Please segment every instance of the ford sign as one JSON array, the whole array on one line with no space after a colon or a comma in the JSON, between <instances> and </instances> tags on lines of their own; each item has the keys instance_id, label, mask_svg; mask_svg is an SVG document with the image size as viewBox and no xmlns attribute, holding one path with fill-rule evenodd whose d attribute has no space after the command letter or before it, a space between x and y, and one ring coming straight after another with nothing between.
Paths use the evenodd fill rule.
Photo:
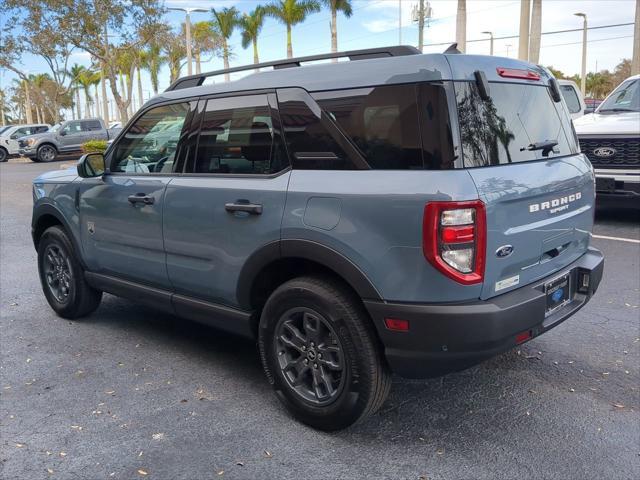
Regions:
<instances>
[{"instance_id":1,"label":"ford sign","mask_svg":"<svg viewBox=\"0 0 640 480\"><path fill-rule=\"evenodd\" d=\"M603 158L607 158L611 157L616 154L616 150L614 148L608 147L598 147L600 148L596 148L593 152L597 157Z\"/></svg>"}]
</instances>

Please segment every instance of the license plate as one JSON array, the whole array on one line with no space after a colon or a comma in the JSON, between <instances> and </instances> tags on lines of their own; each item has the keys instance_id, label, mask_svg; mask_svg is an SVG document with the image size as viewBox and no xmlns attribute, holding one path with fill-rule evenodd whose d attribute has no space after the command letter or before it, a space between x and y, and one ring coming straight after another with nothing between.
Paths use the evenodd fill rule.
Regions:
<instances>
[{"instance_id":1,"label":"license plate","mask_svg":"<svg viewBox=\"0 0 640 480\"><path fill-rule=\"evenodd\" d=\"M615 191L615 179L611 178L596 178L596 190L599 191L610 192Z\"/></svg>"},{"instance_id":2,"label":"license plate","mask_svg":"<svg viewBox=\"0 0 640 480\"><path fill-rule=\"evenodd\" d=\"M570 302L570 274L567 273L545 284L546 304L546 317L565 305Z\"/></svg>"}]
</instances>

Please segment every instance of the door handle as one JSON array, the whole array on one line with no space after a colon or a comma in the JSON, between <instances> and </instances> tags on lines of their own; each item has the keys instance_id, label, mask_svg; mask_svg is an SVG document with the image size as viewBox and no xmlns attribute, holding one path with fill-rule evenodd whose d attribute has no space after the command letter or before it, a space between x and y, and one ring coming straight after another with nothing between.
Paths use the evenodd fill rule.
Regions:
<instances>
[{"instance_id":1,"label":"door handle","mask_svg":"<svg viewBox=\"0 0 640 480\"><path fill-rule=\"evenodd\" d=\"M142 203L146 205L150 205L154 204L155 200L156 199L152 196L147 195L143 193L136 193L138 194L130 195L128 196L128 200L133 206L137 203Z\"/></svg>"},{"instance_id":2,"label":"door handle","mask_svg":"<svg viewBox=\"0 0 640 480\"><path fill-rule=\"evenodd\" d=\"M261 204L252 204L247 202L237 201L237 203L225 203L225 210L229 212L246 212L252 214L259 215L262 213L263 207Z\"/></svg>"}]
</instances>

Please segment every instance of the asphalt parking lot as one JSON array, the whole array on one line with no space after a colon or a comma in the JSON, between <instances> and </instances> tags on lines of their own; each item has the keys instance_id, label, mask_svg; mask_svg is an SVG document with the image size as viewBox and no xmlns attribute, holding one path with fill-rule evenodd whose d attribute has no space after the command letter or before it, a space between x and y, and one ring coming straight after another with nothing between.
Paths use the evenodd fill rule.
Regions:
<instances>
[{"instance_id":1,"label":"asphalt parking lot","mask_svg":"<svg viewBox=\"0 0 640 480\"><path fill-rule=\"evenodd\" d=\"M469 370L434 380L394 379L391 395L380 413L346 431L330 434L314 431L290 419L275 397L263 376L255 344L107 295L97 312L83 321L70 322L55 316L42 295L36 270L36 255L30 239L31 180L41 172L62 167L58 164L0 163L0 477L4 479L76 478L245 479L427 478L432 479L640 479L640 244L628 240L640 240L640 222L634 213L598 212L594 243L606 256L605 276L596 296L586 308L552 331L511 352Z\"/></svg>"}]
</instances>

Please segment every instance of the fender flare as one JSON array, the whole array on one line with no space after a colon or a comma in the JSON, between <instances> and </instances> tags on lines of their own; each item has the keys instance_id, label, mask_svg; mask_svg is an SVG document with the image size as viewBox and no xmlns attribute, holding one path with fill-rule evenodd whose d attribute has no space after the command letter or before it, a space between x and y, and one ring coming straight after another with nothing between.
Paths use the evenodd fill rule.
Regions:
<instances>
[{"instance_id":1,"label":"fender flare","mask_svg":"<svg viewBox=\"0 0 640 480\"><path fill-rule=\"evenodd\" d=\"M82 256L82 251L76 237L73 233L73 230L61 211L51 203L42 203L34 207L32 218L32 223L31 230L34 247L37 250L38 239L36 237L36 228L41 218L45 215L49 215L55 217L68 234L70 240L76 252L77 257L84 269L86 269L86 265Z\"/></svg>"},{"instance_id":2,"label":"fender flare","mask_svg":"<svg viewBox=\"0 0 640 480\"><path fill-rule=\"evenodd\" d=\"M360 268L349 259L339 252L331 248L314 241L299 239L284 239L266 244L248 258L239 275L236 295L239 303L243 308L250 309L251 302L250 300L253 283L260 272L268 265L275 261L290 258L300 258L318 263L328 268L344 279L356 292L362 299L375 300L382 300L382 296Z\"/></svg>"}]
</instances>

